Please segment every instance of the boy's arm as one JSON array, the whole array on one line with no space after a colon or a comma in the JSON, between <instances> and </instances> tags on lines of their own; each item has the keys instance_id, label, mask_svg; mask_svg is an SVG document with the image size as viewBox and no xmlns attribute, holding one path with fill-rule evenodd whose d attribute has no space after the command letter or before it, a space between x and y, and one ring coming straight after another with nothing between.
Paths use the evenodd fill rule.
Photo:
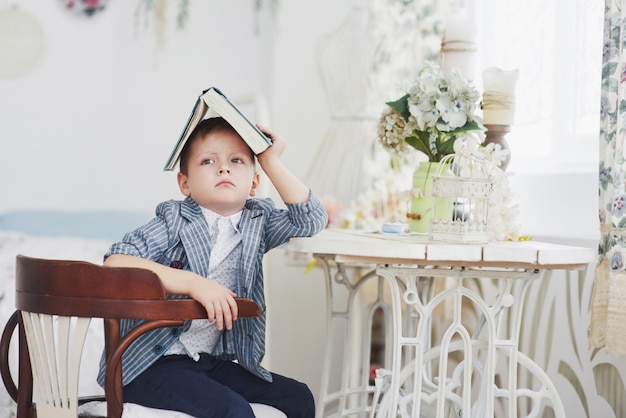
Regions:
<instances>
[{"instance_id":1,"label":"boy's arm","mask_svg":"<svg viewBox=\"0 0 626 418\"><path fill-rule=\"evenodd\" d=\"M285 167L280 159L286 148L286 144L283 138L276 132L263 126L257 125L260 130L271 140L273 145L269 147L262 153L257 156L260 165L276 189L284 203L301 203L307 201L309 197L309 187L302 182Z\"/></svg>"},{"instance_id":2,"label":"boy's arm","mask_svg":"<svg viewBox=\"0 0 626 418\"><path fill-rule=\"evenodd\" d=\"M104 261L104 266L115 267L132 267L148 269L158 275L166 291L171 294L179 294L188 295L203 305L207 312L207 317L209 321L215 320L218 329L231 329L233 320L237 319L237 305L235 299L236 294L225 287L211 280L206 279L190 271L172 268L144 258L123 254L112 254Z\"/></svg>"}]
</instances>

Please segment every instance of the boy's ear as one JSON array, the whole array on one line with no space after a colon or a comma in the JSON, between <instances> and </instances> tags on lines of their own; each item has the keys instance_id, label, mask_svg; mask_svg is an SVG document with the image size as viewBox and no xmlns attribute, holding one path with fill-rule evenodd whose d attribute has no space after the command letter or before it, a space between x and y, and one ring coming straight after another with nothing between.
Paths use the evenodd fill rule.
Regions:
<instances>
[{"instance_id":1,"label":"boy's ear","mask_svg":"<svg viewBox=\"0 0 626 418\"><path fill-rule=\"evenodd\" d=\"M255 171L249 195L250 197L254 197L255 196L259 185L260 179L260 175L257 171L256 173Z\"/></svg>"},{"instance_id":2,"label":"boy's ear","mask_svg":"<svg viewBox=\"0 0 626 418\"><path fill-rule=\"evenodd\" d=\"M184 196L189 197L190 195L190 189L189 189L187 176L181 172L178 172L177 177L179 188L181 192Z\"/></svg>"}]
</instances>

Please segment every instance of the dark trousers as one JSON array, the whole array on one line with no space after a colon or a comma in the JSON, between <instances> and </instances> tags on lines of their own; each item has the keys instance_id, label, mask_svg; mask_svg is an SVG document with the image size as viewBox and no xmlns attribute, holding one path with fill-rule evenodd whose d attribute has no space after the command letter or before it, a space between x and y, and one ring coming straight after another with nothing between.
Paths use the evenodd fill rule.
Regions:
<instances>
[{"instance_id":1,"label":"dark trousers","mask_svg":"<svg viewBox=\"0 0 626 418\"><path fill-rule=\"evenodd\" d=\"M282 411L290 418L313 418L315 414L314 398L306 384L273 373L273 383L262 380L235 363L221 360L207 354L202 354L198 363L185 355L165 356L124 387L124 401L134 403L153 408L180 411L198 418L255 418L249 403L259 403L269 405Z\"/></svg>"}]
</instances>

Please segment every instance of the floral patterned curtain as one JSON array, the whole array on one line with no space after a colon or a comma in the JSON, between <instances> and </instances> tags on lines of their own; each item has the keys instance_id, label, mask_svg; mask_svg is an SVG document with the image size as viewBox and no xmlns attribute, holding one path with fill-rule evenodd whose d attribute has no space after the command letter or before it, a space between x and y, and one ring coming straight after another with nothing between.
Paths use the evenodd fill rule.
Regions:
<instances>
[{"instance_id":1,"label":"floral patterned curtain","mask_svg":"<svg viewBox=\"0 0 626 418\"><path fill-rule=\"evenodd\" d=\"M608 352L615 355L626 354L626 156L625 152L626 132L626 11L622 8L626 4L626 0L606 0L605 12L600 127L599 203L600 235L599 251L595 274L594 289L591 311L590 345L594 347L606 347Z\"/></svg>"}]
</instances>

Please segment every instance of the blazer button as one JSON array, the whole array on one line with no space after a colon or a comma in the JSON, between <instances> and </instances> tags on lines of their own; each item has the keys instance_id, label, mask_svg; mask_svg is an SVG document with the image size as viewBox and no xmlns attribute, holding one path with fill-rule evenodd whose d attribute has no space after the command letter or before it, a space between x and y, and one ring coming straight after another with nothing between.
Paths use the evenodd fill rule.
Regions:
<instances>
[{"instance_id":1,"label":"blazer button","mask_svg":"<svg viewBox=\"0 0 626 418\"><path fill-rule=\"evenodd\" d=\"M163 346L159 344L158 344L153 347L153 351L158 354L162 352L163 350Z\"/></svg>"},{"instance_id":2,"label":"blazer button","mask_svg":"<svg viewBox=\"0 0 626 418\"><path fill-rule=\"evenodd\" d=\"M176 337L179 336L180 332L180 329L178 328L173 328L171 331L172 336Z\"/></svg>"},{"instance_id":3,"label":"blazer button","mask_svg":"<svg viewBox=\"0 0 626 418\"><path fill-rule=\"evenodd\" d=\"M178 260L177 260L170 262L170 267L172 268L179 269L183 269L183 267L184 267L182 262Z\"/></svg>"}]
</instances>

